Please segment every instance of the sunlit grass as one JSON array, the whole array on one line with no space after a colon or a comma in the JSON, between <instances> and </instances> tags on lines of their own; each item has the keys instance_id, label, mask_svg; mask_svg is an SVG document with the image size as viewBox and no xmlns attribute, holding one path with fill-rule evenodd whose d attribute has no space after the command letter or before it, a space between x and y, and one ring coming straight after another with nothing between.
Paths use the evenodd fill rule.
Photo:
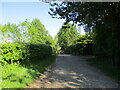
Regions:
<instances>
[{"instance_id":1,"label":"sunlit grass","mask_svg":"<svg viewBox=\"0 0 120 90\"><path fill-rule=\"evenodd\" d=\"M14 64L16 63L12 64L9 64L2 66L2 88L24 88L28 86L26 85L34 81L37 77L38 76L45 71L46 68L51 64L52 64L55 59L55 56L53 56L46 59L42 60L33 59L35 60L33 61L25 61L20 64Z\"/></svg>"}]
</instances>

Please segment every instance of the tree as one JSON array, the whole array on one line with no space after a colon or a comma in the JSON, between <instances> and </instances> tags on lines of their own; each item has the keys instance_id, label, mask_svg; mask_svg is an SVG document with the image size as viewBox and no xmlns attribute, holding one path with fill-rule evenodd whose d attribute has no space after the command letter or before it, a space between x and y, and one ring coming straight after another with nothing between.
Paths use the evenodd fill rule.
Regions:
<instances>
[{"instance_id":1,"label":"tree","mask_svg":"<svg viewBox=\"0 0 120 90\"><path fill-rule=\"evenodd\" d=\"M58 42L61 48L61 49L65 51L67 47L75 43L76 39L77 39L78 33L76 28L77 27L71 24L64 24L60 30L59 31L57 35L58 35Z\"/></svg>"},{"instance_id":2,"label":"tree","mask_svg":"<svg viewBox=\"0 0 120 90\"><path fill-rule=\"evenodd\" d=\"M20 23L19 25L21 30L19 30L23 32L22 33L24 33L26 36L28 40L27 41L31 42L29 43L38 44L45 44L46 42L46 38L48 35L48 34L44 26L40 21L40 20L36 18L31 21L33 22L28 22L30 21L26 19L25 22ZM25 36L23 34L21 35Z\"/></svg>"},{"instance_id":3,"label":"tree","mask_svg":"<svg viewBox=\"0 0 120 90\"><path fill-rule=\"evenodd\" d=\"M94 26L98 23L105 23L105 21L109 21L113 22L114 21L115 23L115 19L117 20L119 12L119 3L113 2L109 3L109 2L104 3L100 2L98 3L90 2L92 3L78 2L63 2L59 4L57 3L50 3L50 5L54 8L50 8L50 12L49 13L53 18L66 19L66 22L68 22L72 21L76 23L79 22L79 24L87 24L87 26ZM111 17L113 18L110 18Z\"/></svg>"},{"instance_id":4,"label":"tree","mask_svg":"<svg viewBox=\"0 0 120 90\"><path fill-rule=\"evenodd\" d=\"M19 30L18 32L18 27L14 24L6 23L8 24L6 24L2 26L1 25L1 30L0 31L2 36L1 41L4 42L13 42L17 40L19 38L16 38L20 36L18 36Z\"/></svg>"}]
</instances>

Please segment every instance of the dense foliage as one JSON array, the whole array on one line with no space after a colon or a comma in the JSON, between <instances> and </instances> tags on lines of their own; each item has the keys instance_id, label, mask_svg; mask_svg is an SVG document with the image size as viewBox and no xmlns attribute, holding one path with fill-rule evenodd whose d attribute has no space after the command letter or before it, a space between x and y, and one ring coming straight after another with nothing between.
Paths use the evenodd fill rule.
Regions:
<instances>
[{"instance_id":1,"label":"dense foliage","mask_svg":"<svg viewBox=\"0 0 120 90\"><path fill-rule=\"evenodd\" d=\"M29 51L29 49L26 44L21 44L23 43L19 44L21 43L5 43L0 45L1 53L1 58L2 56L1 62L5 63L9 62L7 63L13 63L14 61L18 61L27 59L29 53L28 49Z\"/></svg>"},{"instance_id":2,"label":"dense foliage","mask_svg":"<svg viewBox=\"0 0 120 90\"><path fill-rule=\"evenodd\" d=\"M39 44L35 45L37 44L31 44L30 47L29 51L30 57L30 59L34 59L37 58L38 60L46 58L46 55L48 57L52 55L53 51L52 53L52 48L49 46L42 44L41 45Z\"/></svg>"},{"instance_id":3,"label":"dense foliage","mask_svg":"<svg viewBox=\"0 0 120 90\"><path fill-rule=\"evenodd\" d=\"M78 55L92 55L93 53L92 49L93 47L93 42L92 37L93 37L92 33L88 34L90 33L86 33L85 35L80 35L78 32L78 30L74 25L70 24L64 24L61 28L56 36L58 39L57 43L60 45L61 49L61 51L65 52L63 53Z\"/></svg>"},{"instance_id":4,"label":"dense foliage","mask_svg":"<svg viewBox=\"0 0 120 90\"><path fill-rule=\"evenodd\" d=\"M66 24L68 25L63 25L61 29L59 31L57 35L58 41L59 46L60 44L61 50L62 50L66 52L67 47L68 47L74 44L77 38L78 34L77 30L75 26L71 24Z\"/></svg>"},{"instance_id":5,"label":"dense foliage","mask_svg":"<svg viewBox=\"0 0 120 90\"><path fill-rule=\"evenodd\" d=\"M42 44L33 44L19 43L3 43L5 44L1 44L1 53L2 51L1 56L2 57L1 62L5 64L6 63L8 62L10 64L15 62L19 62L18 63L24 60L34 60L36 58L39 60L46 58L46 54L48 57L52 55L53 51L52 53L52 48L50 46Z\"/></svg>"},{"instance_id":6,"label":"dense foliage","mask_svg":"<svg viewBox=\"0 0 120 90\"><path fill-rule=\"evenodd\" d=\"M26 21L21 23L17 26L14 24L12 24L8 23L7 25L3 25L1 29L1 33L3 37L1 37L2 42L4 42L0 45L1 55L2 59L0 61L4 63L6 62L11 63L15 62L16 60L17 62L28 59L37 58L42 59L46 57L46 55L48 56L52 55L56 53L55 48L55 42L51 36L48 33L45 29L44 25L37 19L35 19L31 22L29 22L26 18Z\"/></svg>"},{"instance_id":7,"label":"dense foliage","mask_svg":"<svg viewBox=\"0 0 120 90\"><path fill-rule=\"evenodd\" d=\"M76 55L93 55L93 43L92 36L90 36L87 32L86 35L79 35L77 40L75 44L70 47L72 47L71 52L72 53ZM68 48L68 50L69 50L69 49Z\"/></svg>"},{"instance_id":8,"label":"dense foliage","mask_svg":"<svg viewBox=\"0 0 120 90\"><path fill-rule=\"evenodd\" d=\"M97 3L89 2L91 3L85 2L65 2L57 3L53 2L55 3L50 3L50 4L52 7L49 13L53 18L66 19L66 23L67 22L73 21L75 23L79 23L79 25L84 25L86 30L90 32L92 31L94 34L94 40L93 38L94 44L94 53L97 57L97 60L99 60L107 62L111 64L119 67L120 65L120 37L119 39L120 32L119 27L120 29L120 22L119 24L120 16L120 2L95 2Z\"/></svg>"}]
</instances>

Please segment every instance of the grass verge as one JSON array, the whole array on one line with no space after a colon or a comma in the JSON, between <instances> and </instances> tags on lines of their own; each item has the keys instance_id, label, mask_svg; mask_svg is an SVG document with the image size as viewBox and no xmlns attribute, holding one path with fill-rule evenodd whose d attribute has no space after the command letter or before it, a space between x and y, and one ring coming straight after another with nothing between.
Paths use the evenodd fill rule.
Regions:
<instances>
[{"instance_id":1,"label":"grass verge","mask_svg":"<svg viewBox=\"0 0 120 90\"><path fill-rule=\"evenodd\" d=\"M88 63L96 67L106 74L106 75L110 77L116 82L120 84L120 76L119 78L120 75L120 71L119 73L120 70L116 67L112 65L105 62L103 62L99 60L98 60L95 58L91 58L86 61L90 62Z\"/></svg>"},{"instance_id":2,"label":"grass verge","mask_svg":"<svg viewBox=\"0 0 120 90\"><path fill-rule=\"evenodd\" d=\"M26 85L32 82L41 74L45 71L47 67L53 63L55 59L55 56L50 56L52 57L48 57L47 59L42 60L36 59L29 61L25 61L20 64L14 64L16 63L12 64L9 64L2 66L2 82L1 84L2 88L24 88L28 86Z\"/></svg>"}]
</instances>

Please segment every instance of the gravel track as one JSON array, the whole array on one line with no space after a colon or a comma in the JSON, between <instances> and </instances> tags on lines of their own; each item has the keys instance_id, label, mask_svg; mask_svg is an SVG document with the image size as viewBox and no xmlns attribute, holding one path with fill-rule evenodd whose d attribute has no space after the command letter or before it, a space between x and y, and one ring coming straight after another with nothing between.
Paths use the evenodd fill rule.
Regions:
<instances>
[{"instance_id":1,"label":"gravel track","mask_svg":"<svg viewBox=\"0 0 120 90\"><path fill-rule=\"evenodd\" d=\"M88 58L90 58L93 56L78 56L62 55L58 55L56 59L56 61L53 65L49 67L47 71L36 80L35 81L34 83L29 84L28 88L118 88L118 84L111 79L111 78L107 76L102 72L98 69L88 64L89 63L85 60Z\"/></svg>"}]
</instances>

